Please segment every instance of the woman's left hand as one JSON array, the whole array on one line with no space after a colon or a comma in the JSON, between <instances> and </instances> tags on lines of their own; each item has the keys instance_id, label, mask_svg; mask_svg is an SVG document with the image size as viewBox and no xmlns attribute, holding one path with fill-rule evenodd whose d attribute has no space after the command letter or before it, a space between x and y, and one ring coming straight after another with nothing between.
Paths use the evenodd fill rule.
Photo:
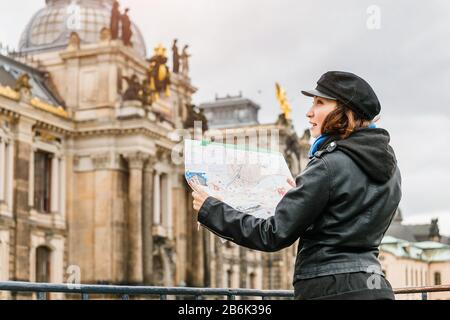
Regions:
<instances>
[{"instance_id":1,"label":"woman's left hand","mask_svg":"<svg viewBox=\"0 0 450 320\"><path fill-rule=\"evenodd\" d=\"M194 210L199 211L202 206L206 200L210 195L205 191L198 181L199 180L195 177L188 181L188 182L191 187L194 191L192 192L193 202L193 206Z\"/></svg>"}]
</instances>

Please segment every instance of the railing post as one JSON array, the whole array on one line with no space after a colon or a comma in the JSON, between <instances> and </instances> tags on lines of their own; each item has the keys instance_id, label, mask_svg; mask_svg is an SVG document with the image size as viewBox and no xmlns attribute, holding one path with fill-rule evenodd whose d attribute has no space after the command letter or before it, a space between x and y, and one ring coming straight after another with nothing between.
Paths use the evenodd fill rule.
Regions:
<instances>
[{"instance_id":1,"label":"railing post","mask_svg":"<svg viewBox=\"0 0 450 320\"><path fill-rule=\"evenodd\" d=\"M46 300L46 293L44 292L37 292L37 296L38 300Z\"/></svg>"}]
</instances>

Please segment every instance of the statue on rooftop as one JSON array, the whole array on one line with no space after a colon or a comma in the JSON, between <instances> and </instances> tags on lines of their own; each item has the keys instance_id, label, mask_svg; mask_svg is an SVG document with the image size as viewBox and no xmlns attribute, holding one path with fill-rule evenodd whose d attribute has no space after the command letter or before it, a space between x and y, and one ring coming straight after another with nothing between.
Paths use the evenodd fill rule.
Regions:
<instances>
[{"instance_id":1,"label":"statue on rooftop","mask_svg":"<svg viewBox=\"0 0 450 320\"><path fill-rule=\"evenodd\" d=\"M142 100L143 92L141 84L140 84L138 76L134 74L130 77L123 76L123 80L124 79L127 81L128 87L123 95L122 94L123 101L131 101L133 100L140 101Z\"/></svg>"},{"instance_id":2,"label":"statue on rooftop","mask_svg":"<svg viewBox=\"0 0 450 320\"><path fill-rule=\"evenodd\" d=\"M119 8L120 4L117 0L113 1L113 6L112 8L110 24L111 38L114 40L119 38L119 25L121 18L121 16Z\"/></svg>"},{"instance_id":3,"label":"statue on rooftop","mask_svg":"<svg viewBox=\"0 0 450 320\"><path fill-rule=\"evenodd\" d=\"M186 77L189 73L189 59L191 56L192 55L188 54L187 50L189 47L189 45L185 45L182 52L181 57L182 70L182 74L186 75Z\"/></svg>"},{"instance_id":4,"label":"statue on rooftop","mask_svg":"<svg viewBox=\"0 0 450 320\"><path fill-rule=\"evenodd\" d=\"M31 94L31 91L32 87L30 83L30 77L27 73L23 73L17 78L15 88L14 90L18 92L24 92L27 94Z\"/></svg>"},{"instance_id":5,"label":"statue on rooftop","mask_svg":"<svg viewBox=\"0 0 450 320\"><path fill-rule=\"evenodd\" d=\"M166 49L162 45L158 45L154 50L155 54L148 60L150 64L148 72L148 81L150 85L150 89L153 93L153 101L159 100L160 94L164 93L166 97L170 97L170 86L171 82L170 75L170 71L167 65Z\"/></svg>"},{"instance_id":6,"label":"statue on rooftop","mask_svg":"<svg viewBox=\"0 0 450 320\"><path fill-rule=\"evenodd\" d=\"M131 20L128 14L128 13L130 9L126 8L124 13L121 17L122 29L122 40L125 46L132 46L132 42L131 39L133 34L132 29L131 30L132 26Z\"/></svg>"},{"instance_id":7,"label":"statue on rooftop","mask_svg":"<svg viewBox=\"0 0 450 320\"><path fill-rule=\"evenodd\" d=\"M180 65L180 55L178 50L177 41L179 40L175 39L174 38L173 47L172 45L173 59L173 72L178 74L179 73Z\"/></svg>"}]
</instances>

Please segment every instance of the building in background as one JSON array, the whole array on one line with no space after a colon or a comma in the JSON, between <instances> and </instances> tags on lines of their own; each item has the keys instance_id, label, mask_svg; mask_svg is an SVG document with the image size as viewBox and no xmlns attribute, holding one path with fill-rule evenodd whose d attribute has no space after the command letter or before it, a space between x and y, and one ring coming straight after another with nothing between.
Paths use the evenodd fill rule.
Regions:
<instances>
[{"instance_id":1,"label":"building in background","mask_svg":"<svg viewBox=\"0 0 450 320\"><path fill-rule=\"evenodd\" d=\"M388 280L394 288L415 287L431 286L442 285L450 283L450 246L442 243L432 241L412 242L395 238L391 236L385 236L380 247L380 254L379 258L384 272ZM450 299L450 292L440 292L438 293L429 293L428 299ZM420 294L408 294L406 295L398 295L396 299L420 299Z\"/></svg>"},{"instance_id":2,"label":"building in background","mask_svg":"<svg viewBox=\"0 0 450 320\"><path fill-rule=\"evenodd\" d=\"M30 21L22 35L18 52L10 52L0 58L0 280L34 281L64 283L77 269L82 283L96 283L175 285L186 281L187 219L194 219L189 211L188 190L185 184L183 167L171 163L171 151L177 143L169 136L178 128L182 128L182 119L186 117L186 107L195 91L187 71L169 74L165 49L158 45L150 58L146 56L145 44L137 26L124 25L115 39L111 31L113 0L78 0L79 25L71 30L70 18L71 1L51 0ZM132 44L125 45L125 35L133 33Z\"/></svg>"},{"instance_id":3,"label":"building in background","mask_svg":"<svg viewBox=\"0 0 450 320\"><path fill-rule=\"evenodd\" d=\"M450 283L450 246L448 243L448 238L439 233L438 219L432 219L430 224L412 225L407 225L403 224L403 219L402 212L399 208L384 238L380 247L380 258L382 266L387 278L394 288L429 286L442 285ZM450 299L450 293L429 293L429 299ZM398 295L396 299L420 299L420 294L409 294L407 295Z\"/></svg>"},{"instance_id":4,"label":"building in background","mask_svg":"<svg viewBox=\"0 0 450 320\"><path fill-rule=\"evenodd\" d=\"M211 102L202 103L199 107L204 113L208 121L208 125L210 129L240 127L259 125L258 114L260 106L251 100L243 97L241 92L238 96L232 96L228 95L225 97L216 96L215 101Z\"/></svg>"},{"instance_id":5,"label":"building in background","mask_svg":"<svg viewBox=\"0 0 450 320\"><path fill-rule=\"evenodd\" d=\"M440 234L438 222L438 219L432 219L429 224L403 224L403 217L401 209L398 209L396 215L393 220L386 234L386 235L411 242L430 241L434 241L439 242L450 245L450 238L446 236Z\"/></svg>"}]
</instances>

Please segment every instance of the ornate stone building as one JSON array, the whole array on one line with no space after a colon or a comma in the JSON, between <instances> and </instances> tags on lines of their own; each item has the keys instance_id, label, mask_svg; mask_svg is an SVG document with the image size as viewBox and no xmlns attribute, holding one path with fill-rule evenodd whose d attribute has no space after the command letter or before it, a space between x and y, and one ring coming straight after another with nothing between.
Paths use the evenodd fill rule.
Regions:
<instances>
[{"instance_id":1,"label":"ornate stone building","mask_svg":"<svg viewBox=\"0 0 450 320\"><path fill-rule=\"evenodd\" d=\"M78 12L81 16L81 24L76 31L70 30L66 20L69 1L53 0L35 15L26 28L20 42L20 54L1 56L0 119L0 232L1 246L0 279L6 280L66 282L68 266L79 266L82 283L176 284L185 281L186 224L188 203L182 168L170 162L171 151L175 143L169 136L176 128L180 128L192 95L196 91L187 75L171 74L169 91L157 93L160 98L142 102L141 95L122 98L132 85L126 81L134 77L139 83L148 79L151 66L145 55L145 44L137 27L133 27L133 47L125 46L120 39L112 40L108 27L112 1L78 1ZM159 46L152 57L164 55L164 51Z\"/></svg>"},{"instance_id":2,"label":"ornate stone building","mask_svg":"<svg viewBox=\"0 0 450 320\"><path fill-rule=\"evenodd\" d=\"M20 52L0 56L0 280L55 282L79 281L83 283L94 283L252 287L290 288L294 255L294 247L268 256L219 242L206 229L198 231L190 191L184 179L184 168L171 162L171 152L180 141L174 138L175 130L184 128L190 116L191 97L198 90L192 85L186 65L181 73L168 73L165 49L159 45L148 60L146 56L146 45L137 26L132 24L131 46L113 37L110 29L113 0L79 0L74 8L69 0L48 0L45 7L34 16L23 33L19 46ZM309 138L298 139L291 125L282 119L272 124L259 125L255 115L252 122L236 127L227 134L237 137L247 136L256 129L277 132L277 137L295 175L305 166ZM251 103L248 116L260 108Z\"/></svg>"}]
</instances>

